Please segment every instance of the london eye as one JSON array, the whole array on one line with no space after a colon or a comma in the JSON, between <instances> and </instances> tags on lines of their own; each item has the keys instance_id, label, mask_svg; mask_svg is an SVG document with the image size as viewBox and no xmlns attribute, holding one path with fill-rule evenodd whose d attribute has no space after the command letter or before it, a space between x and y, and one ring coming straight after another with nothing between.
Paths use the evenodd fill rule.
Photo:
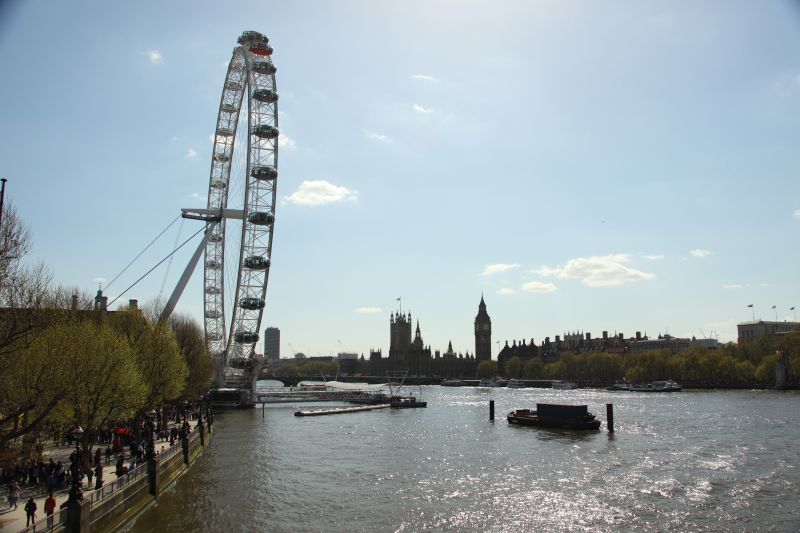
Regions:
<instances>
[{"instance_id":1,"label":"london eye","mask_svg":"<svg viewBox=\"0 0 800 533\"><path fill-rule=\"evenodd\" d=\"M272 49L266 36L255 31L246 31L239 38L229 63L221 95L213 143L206 209L183 209L183 217L207 220L203 285L205 338L212 356L222 356L226 362L226 370L238 366L235 360L254 354L266 301L266 293L270 267L275 217L278 168L278 94L276 88L276 68L271 59Z\"/></svg>"}]
</instances>

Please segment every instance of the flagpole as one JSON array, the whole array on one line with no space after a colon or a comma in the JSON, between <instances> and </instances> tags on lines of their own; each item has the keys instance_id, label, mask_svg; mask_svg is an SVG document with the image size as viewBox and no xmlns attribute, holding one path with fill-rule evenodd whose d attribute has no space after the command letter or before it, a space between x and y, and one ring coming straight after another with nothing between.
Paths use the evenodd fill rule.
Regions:
<instances>
[{"instance_id":1,"label":"flagpole","mask_svg":"<svg viewBox=\"0 0 800 533\"><path fill-rule=\"evenodd\" d=\"M777 314L777 310L775 304L773 307L773 310L775 310L775 319L776 323L778 321Z\"/></svg>"},{"instance_id":2,"label":"flagpole","mask_svg":"<svg viewBox=\"0 0 800 533\"><path fill-rule=\"evenodd\" d=\"M797 317L796 313L795 306L794 306L789 309L793 311L794 319L795 323L797 321Z\"/></svg>"}]
</instances>

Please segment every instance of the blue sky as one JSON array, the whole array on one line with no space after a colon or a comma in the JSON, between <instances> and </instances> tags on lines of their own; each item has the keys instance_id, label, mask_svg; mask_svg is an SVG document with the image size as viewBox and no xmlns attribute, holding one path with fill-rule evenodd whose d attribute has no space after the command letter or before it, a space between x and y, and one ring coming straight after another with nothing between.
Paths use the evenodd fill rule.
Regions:
<instances>
[{"instance_id":1,"label":"blue sky","mask_svg":"<svg viewBox=\"0 0 800 533\"><path fill-rule=\"evenodd\" d=\"M433 349L474 352L473 321L482 293L493 321L493 341L550 337L569 331L694 335L717 333L722 341L735 339L735 322L750 319L749 303L762 319L793 318L789 308L800 303L800 179L800 7L789 2L572 2L484 1L146 2L33 2L4 2L0 11L0 117L0 173L9 179L7 193L34 233L34 257L48 263L57 281L95 291L98 277L109 281L184 207L204 206L215 121L227 63L240 32L250 28L268 35L275 49L281 132L277 217L264 326L280 327L284 357L294 349L311 355L389 347L388 320L400 296ZM171 289L191 252L178 253L165 280L163 268L123 297L148 301ZM113 298L172 248L178 224L106 292ZM201 278L196 274L178 308L202 319ZM186 239L198 226L186 220L180 234Z\"/></svg>"}]
</instances>

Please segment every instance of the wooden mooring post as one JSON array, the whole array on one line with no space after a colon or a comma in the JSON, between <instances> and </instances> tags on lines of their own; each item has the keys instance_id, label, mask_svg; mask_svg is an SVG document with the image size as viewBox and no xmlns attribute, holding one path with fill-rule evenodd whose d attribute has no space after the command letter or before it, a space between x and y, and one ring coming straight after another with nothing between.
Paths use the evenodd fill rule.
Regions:
<instances>
[{"instance_id":1,"label":"wooden mooring post","mask_svg":"<svg viewBox=\"0 0 800 533\"><path fill-rule=\"evenodd\" d=\"M490 400L489 405L489 417L490 421L494 421L495 417L495 409L494 400Z\"/></svg>"},{"instance_id":2,"label":"wooden mooring post","mask_svg":"<svg viewBox=\"0 0 800 533\"><path fill-rule=\"evenodd\" d=\"M614 421L613 404L611 403L606 404L607 416L607 427L609 432L612 433L614 432Z\"/></svg>"}]
</instances>

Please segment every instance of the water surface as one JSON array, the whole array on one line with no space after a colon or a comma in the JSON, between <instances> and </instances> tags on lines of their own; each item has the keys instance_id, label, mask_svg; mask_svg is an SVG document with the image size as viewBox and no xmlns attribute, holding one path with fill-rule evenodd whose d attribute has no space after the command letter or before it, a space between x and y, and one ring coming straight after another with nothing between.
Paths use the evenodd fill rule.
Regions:
<instances>
[{"instance_id":1,"label":"water surface","mask_svg":"<svg viewBox=\"0 0 800 533\"><path fill-rule=\"evenodd\" d=\"M386 410L308 418L293 417L294 410L312 408L307 403L227 412L215 417L215 435L202 457L128 530L213 531L796 531L800 529L800 475L797 468L800 437L800 394L769 391L688 391L673 394L615 393L595 390L495 389L422 387L428 409ZM580 433L509 426L503 415L514 408L534 407L536 402L585 403L604 423L600 432ZM615 403L615 434L605 430L605 403ZM488 402L495 399L497 421L488 422Z\"/></svg>"}]
</instances>

